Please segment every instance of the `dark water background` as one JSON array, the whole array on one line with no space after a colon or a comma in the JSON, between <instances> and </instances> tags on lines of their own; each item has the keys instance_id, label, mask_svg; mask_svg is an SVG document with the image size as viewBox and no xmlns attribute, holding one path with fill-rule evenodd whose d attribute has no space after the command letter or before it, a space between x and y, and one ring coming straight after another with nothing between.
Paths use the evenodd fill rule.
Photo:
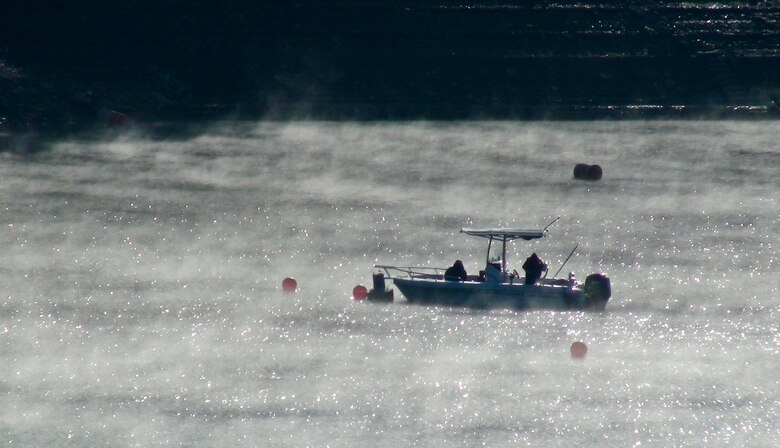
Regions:
<instances>
[{"instance_id":1,"label":"dark water background","mask_svg":"<svg viewBox=\"0 0 780 448\"><path fill-rule=\"evenodd\" d=\"M352 119L416 119L654 117L758 117L777 115L780 84L780 5L770 1L615 1L611 0L507 1L274 1L230 2L184 1L146 2L13 2L0 14L0 130L68 131L102 123L111 109L128 114L134 121L187 120L218 117Z\"/></svg>"}]
</instances>

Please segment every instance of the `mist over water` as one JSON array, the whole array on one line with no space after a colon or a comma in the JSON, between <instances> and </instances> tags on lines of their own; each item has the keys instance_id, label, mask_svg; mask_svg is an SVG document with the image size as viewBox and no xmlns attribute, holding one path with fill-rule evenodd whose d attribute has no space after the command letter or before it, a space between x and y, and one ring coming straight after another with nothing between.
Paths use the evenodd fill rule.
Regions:
<instances>
[{"instance_id":1,"label":"mist over water","mask_svg":"<svg viewBox=\"0 0 780 448\"><path fill-rule=\"evenodd\" d=\"M591 122L224 123L192 138L158 140L139 132L110 139L60 141L41 153L0 153L2 207L0 333L0 438L8 446L591 446L775 446L780 440L780 388L775 369L780 350L778 269L780 128L774 121L607 121ZM353 303L350 292L357 283L369 285L373 264L449 266L457 257L472 274L484 266L484 242L458 233L463 226L542 227L559 216L547 239L510 245L509 262L514 269L534 250L556 271L577 243L578 250L559 275L604 272L612 279L613 297L604 313L458 309L406 305L396 290L395 304ZM600 182L574 181L571 170L578 163L598 163L605 172ZM568 347L579 339L590 347L586 360L573 361ZM285 296L280 284L287 275L298 279L299 292Z\"/></svg>"}]
</instances>

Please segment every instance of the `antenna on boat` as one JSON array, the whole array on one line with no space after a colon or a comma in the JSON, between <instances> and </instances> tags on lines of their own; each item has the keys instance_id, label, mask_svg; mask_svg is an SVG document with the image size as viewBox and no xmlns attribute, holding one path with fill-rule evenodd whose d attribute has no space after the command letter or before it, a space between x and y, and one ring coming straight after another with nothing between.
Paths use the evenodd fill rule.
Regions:
<instances>
[{"instance_id":1,"label":"antenna on boat","mask_svg":"<svg viewBox=\"0 0 780 448\"><path fill-rule=\"evenodd\" d=\"M543 232L546 233L548 228L559 220L560 220L560 216L559 215L556 219L551 222L546 226L543 228Z\"/></svg>"},{"instance_id":2,"label":"antenna on boat","mask_svg":"<svg viewBox=\"0 0 780 448\"><path fill-rule=\"evenodd\" d=\"M553 278L556 278L558 274L562 269L565 264L567 263L578 247L579 244L577 244L574 248L561 266L558 270L553 276Z\"/></svg>"}]
</instances>

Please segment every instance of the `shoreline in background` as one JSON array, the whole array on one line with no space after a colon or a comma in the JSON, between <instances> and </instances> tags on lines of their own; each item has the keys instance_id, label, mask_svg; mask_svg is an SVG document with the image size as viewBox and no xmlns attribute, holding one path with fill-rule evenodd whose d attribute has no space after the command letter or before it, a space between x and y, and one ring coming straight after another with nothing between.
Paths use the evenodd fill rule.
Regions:
<instances>
[{"instance_id":1,"label":"shoreline in background","mask_svg":"<svg viewBox=\"0 0 780 448\"><path fill-rule=\"evenodd\" d=\"M268 120L485 120L702 119L780 118L780 6L751 0L713 2L702 0L644 2L605 0L562 0L551 3L538 0L479 1L465 0L455 5L440 0L362 1L239 1L217 7L201 1L166 4L139 2L111 5L89 0L71 4L54 3L47 8L14 3L0 19L0 132L61 135L99 128L160 122L204 122L227 119ZM127 118L109 119L112 110Z\"/></svg>"}]
</instances>

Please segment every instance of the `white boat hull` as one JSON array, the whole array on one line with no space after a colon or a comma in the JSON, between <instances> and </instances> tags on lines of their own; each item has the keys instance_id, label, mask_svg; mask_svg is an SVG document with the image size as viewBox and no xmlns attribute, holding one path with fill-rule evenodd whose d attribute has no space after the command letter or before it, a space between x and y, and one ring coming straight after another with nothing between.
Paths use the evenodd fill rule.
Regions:
<instances>
[{"instance_id":1,"label":"white boat hull","mask_svg":"<svg viewBox=\"0 0 780 448\"><path fill-rule=\"evenodd\" d=\"M552 309L556 310L579 309L603 309L603 305L587 299L584 290L578 287L572 288L567 286L550 284L532 285L501 283L469 282L458 282L442 280L408 278L410 279L394 278L394 284L410 303L447 305L452 306L468 306L480 308L506 307L518 309Z\"/></svg>"}]
</instances>

